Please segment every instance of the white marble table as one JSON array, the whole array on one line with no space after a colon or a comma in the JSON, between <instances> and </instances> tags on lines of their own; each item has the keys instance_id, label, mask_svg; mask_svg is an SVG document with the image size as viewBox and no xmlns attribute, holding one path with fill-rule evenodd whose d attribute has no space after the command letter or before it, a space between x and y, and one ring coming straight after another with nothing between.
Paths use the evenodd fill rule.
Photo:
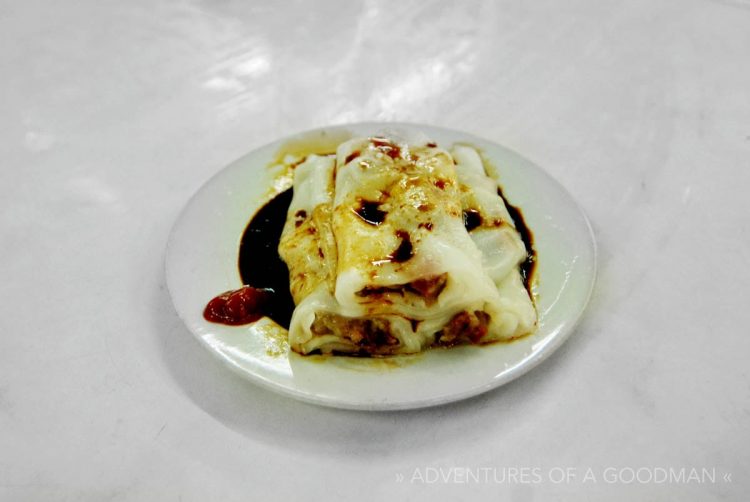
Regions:
<instances>
[{"instance_id":1,"label":"white marble table","mask_svg":"<svg viewBox=\"0 0 750 502\"><path fill-rule=\"evenodd\" d=\"M750 6L748 0L423 2L270 2L210 1L60 2L0 2L0 485L0 500L383 500L389 498L416 500L744 500L750 487L749 266L750 104ZM422 122L469 131L504 144L541 165L571 191L592 219L600 248L600 276L588 314L574 336L550 360L510 385L465 402L420 411L385 413L348 412L306 405L262 390L227 371L196 343L174 314L164 283L163 262L166 237L181 207L206 179L243 153L275 138L321 125L365 120Z\"/></svg>"}]
</instances>

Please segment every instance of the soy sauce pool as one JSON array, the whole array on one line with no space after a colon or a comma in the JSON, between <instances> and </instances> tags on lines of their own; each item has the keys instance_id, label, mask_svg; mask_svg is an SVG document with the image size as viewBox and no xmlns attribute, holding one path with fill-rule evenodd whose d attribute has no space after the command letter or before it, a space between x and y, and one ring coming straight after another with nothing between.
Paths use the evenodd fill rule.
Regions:
<instances>
[{"instance_id":1,"label":"soy sauce pool","mask_svg":"<svg viewBox=\"0 0 750 502\"><path fill-rule=\"evenodd\" d=\"M281 326L288 329L292 313L295 306L290 292L289 273L287 266L281 259L278 253L279 242L294 191L290 188L271 199L256 213L245 229L240 242L238 262L239 273L243 284L260 289L273 290L263 307L263 313Z\"/></svg>"}]
</instances>

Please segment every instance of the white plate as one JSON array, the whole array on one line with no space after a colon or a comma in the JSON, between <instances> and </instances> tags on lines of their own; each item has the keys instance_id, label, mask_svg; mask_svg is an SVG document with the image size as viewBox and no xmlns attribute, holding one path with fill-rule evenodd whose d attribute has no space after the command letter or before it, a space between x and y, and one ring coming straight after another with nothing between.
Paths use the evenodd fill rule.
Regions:
<instances>
[{"instance_id":1,"label":"white plate","mask_svg":"<svg viewBox=\"0 0 750 502\"><path fill-rule=\"evenodd\" d=\"M594 281L596 256L594 239L587 218L566 190L537 166L508 149L465 133L423 125L367 123L325 128L283 139L251 152L225 168L202 187L183 210L170 236L166 258L167 283L177 312L194 335L210 351L238 373L270 389L309 402L343 408L375 410L418 408L451 402L484 392L517 378L549 356L569 336L587 304ZM275 175L268 166L285 144L348 135L372 135L384 130L421 130L445 148L458 141L479 147L499 172L498 179L510 203L520 208L533 235L537 252L537 304L540 326L535 334L512 343L430 350L422 354L379 359L316 356L306 357L289 352L284 339L285 331L266 319L249 326L232 327L206 322L202 315L206 303L219 293L242 286L237 267L239 239L256 210L268 200Z\"/></svg>"}]
</instances>

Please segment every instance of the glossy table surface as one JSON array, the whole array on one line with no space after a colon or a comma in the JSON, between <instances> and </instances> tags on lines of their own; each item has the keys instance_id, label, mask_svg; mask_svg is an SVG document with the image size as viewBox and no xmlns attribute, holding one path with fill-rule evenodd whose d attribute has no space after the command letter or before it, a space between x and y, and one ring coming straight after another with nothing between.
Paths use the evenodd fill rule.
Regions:
<instances>
[{"instance_id":1,"label":"glossy table surface","mask_svg":"<svg viewBox=\"0 0 750 502\"><path fill-rule=\"evenodd\" d=\"M420 2L271 2L209 1L59 2L0 2L0 410L0 500L386 500L743 500L750 487L749 265L750 103L750 3L746 0ZM362 121L406 121L464 130L507 146L543 167L570 191L591 219L599 246L599 277L589 309L577 332L552 357L517 381L471 400L418 411L371 413L326 409L269 393L228 371L200 346L177 318L164 284L164 255L168 233L188 198L211 176L248 151L280 137L319 126Z\"/></svg>"}]
</instances>

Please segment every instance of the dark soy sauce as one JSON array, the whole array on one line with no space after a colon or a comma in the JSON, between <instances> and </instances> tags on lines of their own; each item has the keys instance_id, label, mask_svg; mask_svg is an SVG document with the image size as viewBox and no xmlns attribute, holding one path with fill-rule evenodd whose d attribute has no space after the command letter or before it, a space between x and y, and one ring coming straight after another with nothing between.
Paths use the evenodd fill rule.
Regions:
<instances>
[{"instance_id":1,"label":"dark soy sauce","mask_svg":"<svg viewBox=\"0 0 750 502\"><path fill-rule=\"evenodd\" d=\"M288 208L294 195L291 188L272 198L255 214L242 235L239 251L238 266L241 279L243 284L262 289L269 289L273 291L264 305L263 314L267 316L283 327L288 329L292 313L295 307L290 291L289 270L278 254L278 246L287 215Z\"/></svg>"}]
</instances>

